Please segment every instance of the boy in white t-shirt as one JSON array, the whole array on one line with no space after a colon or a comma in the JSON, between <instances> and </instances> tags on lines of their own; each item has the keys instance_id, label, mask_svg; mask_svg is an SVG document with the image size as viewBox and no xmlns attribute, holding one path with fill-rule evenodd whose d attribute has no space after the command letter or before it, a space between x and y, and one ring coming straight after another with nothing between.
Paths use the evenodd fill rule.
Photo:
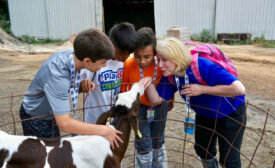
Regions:
<instances>
[{"instance_id":1,"label":"boy in white t-shirt","mask_svg":"<svg viewBox=\"0 0 275 168\"><path fill-rule=\"evenodd\" d=\"M123 63L135 49L136 41L136 32L134 27L132 24L125 22L114 25L110 30L109 37L111 40L115 47L115 58L107 61L107 66L102 68L96 72L91 72L85 69L81 71L81 76L82 80L81 85L82 90L86 92L89 91L89 79L93 81L97 86L95 90L88 93L85 103L84 118L84 122L91 123L96 123L97 118L104 112L108 111L113 103L114 105L117 95L120 91L121 82L123 73Z\"/></svg>"}]
</instances>

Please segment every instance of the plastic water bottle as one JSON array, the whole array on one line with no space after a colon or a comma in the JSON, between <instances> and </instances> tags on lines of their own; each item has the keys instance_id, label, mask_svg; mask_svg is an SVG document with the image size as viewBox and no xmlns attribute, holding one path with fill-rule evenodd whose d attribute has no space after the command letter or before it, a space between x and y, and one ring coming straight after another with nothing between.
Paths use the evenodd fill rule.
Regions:
<instances>
[{"instance_id":1,"label":"plastic water bottle","mask_svg":"<svg viewBox=\"0 0 275 168\"><path fill-rule=\"evenodd\" d=\"M191 118L186 117L185 119L184 126L184 132L189 133L187 134L193 135L194 134L195 124L195 120Z\"/></svg>"}]
</instances>

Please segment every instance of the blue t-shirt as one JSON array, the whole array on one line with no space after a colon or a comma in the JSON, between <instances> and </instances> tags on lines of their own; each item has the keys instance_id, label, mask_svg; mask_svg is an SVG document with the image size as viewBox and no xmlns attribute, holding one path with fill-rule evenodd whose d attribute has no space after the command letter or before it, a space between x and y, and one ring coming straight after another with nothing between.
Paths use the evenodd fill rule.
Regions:
<instances>
[{"instance_id":1,"label":"blue t-shirt","mask_svg":"<svg viewBox=\"0 0 275 168\"><path fill-rule=\"evenodd\" d=\"M69 55L74 54L73 50L64 50L52 54L48 60L44 63L38 71L33 80L27 92L23 99L23 106L27 114L31 115L32 117L36 116L47 115L53 112L54 115L66 114L70 113L69 92L70 87L71 69L70 70L71 63ZM50 117L45 118L50 120Z\"/></svg>"},{"instance_id":2,"label":"blue t-shirt","mask_svg":"<svg viewBox=\"0 0 275 168\"><path fill-rule=\"evenodd\" d=\"M242 104L244 104L245 99L245 95L238 96L232 97L223 97L203 94L199 96L194 96L190 97L190 101L191 107L195 112L203 116L211 119L216 118L216 111L219 111L218 118L221 118L232 113ZM199 69L201 77L205 80L208 86L225 85L229 85L238 79L231 74L224 68L212 62L207 59L199 57L198 61L199 65ZM158 86L157 90L160 96L166 100L170 99L178 89L177 85L173 82L176 78L173 76L173 81L170 80L168 80L168 77L163 77ZM200 84L193 74L191 69L189 65L187 72L189 79L189 84ZM182 87L185 83L184 77L179 77L179 82ZM181 95L183 99L185 99L185 95Z\"/></svg>"}]
</instances>

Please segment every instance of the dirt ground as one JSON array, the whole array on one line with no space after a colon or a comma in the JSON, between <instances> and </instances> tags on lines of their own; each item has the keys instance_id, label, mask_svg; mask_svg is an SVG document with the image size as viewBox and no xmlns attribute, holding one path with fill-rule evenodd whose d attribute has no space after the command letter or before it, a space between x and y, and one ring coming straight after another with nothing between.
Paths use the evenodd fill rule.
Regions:
<instances>
[{"instance_id":1,"label":"dirt ground","mask_svg":"<svg viewBox=\"0 0 275 168\"><path fill-rule=\"evenodd\" d=\"M240 80L244 83L247 92L248 108L247 114L248 116L247 127L244 138L242 148L242 157L243 167L249 167L250 161L255 153L251 167L260 167L269 168L273 167L275 156L274 152L275 148L275 124L274 120L275 112L275 91L274 87L275 81L275 49L265 48L249 45L237 46L219 45L217 46L230 57L237 67ZM51 53L55 51L72 47L70 40L64 44L52 45L42 45L38 46L26 45L21 43L7 42L0 41L0 124L0 128L10 133L14 133L14 125L2 126L12 122L11 110L16 120L18 120L18 110L22 100L22 96L27 89L36 72L44 61L49 57ZM187 140L183 141L184 137L183 128L183 119L186 114L184 111L184 104L180 103L175 103L175 107L168 115L168 119L166 129L166 146L168 155L169 167L181 167L183 162L183 155L185 167L200 167L200 163L195 154L193 148L194 136L187 135ZM127 156L125 160L125 167L131 167L133 164L133 143L131 143L127 152ZM266 128L264 134L263 141L261 137L266 117L268 116ZM20 124L16 124L16 130L19 134L22 132ZM183 102L177 95L176 101ZM272 115L266 115L268 111Z\"/></svg>"}]
</instances>

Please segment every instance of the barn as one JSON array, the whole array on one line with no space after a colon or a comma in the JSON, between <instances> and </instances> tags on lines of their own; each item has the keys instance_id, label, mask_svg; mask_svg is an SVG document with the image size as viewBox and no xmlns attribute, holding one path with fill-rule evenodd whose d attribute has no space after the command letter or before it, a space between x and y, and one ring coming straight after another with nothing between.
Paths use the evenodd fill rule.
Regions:
<instances>
[{"instance_id":1,"label":"barn","mask_svg":"<svg viewBox=\"0 0 275 168\"><path fill-rule=\"evenodd\" d=\"M23 0L8 0L9 14L11 25L11 29L15 36L29 35L39 38L68 39L73 34L88 28L93 27L99 28L107 33L113 24L123 21L128 21L134 24L137 29L144 26L152 27L155 31L158 37L166 34L166 30L174 25L188 28L191 34L198 34L204 29L212 30L217 35L222 33L233 34L247 33L251 34L252 38L264 35L266 40L275 40L275 1L273 0L187 0L80 0Z\"/></svg>"}]
</instances>

